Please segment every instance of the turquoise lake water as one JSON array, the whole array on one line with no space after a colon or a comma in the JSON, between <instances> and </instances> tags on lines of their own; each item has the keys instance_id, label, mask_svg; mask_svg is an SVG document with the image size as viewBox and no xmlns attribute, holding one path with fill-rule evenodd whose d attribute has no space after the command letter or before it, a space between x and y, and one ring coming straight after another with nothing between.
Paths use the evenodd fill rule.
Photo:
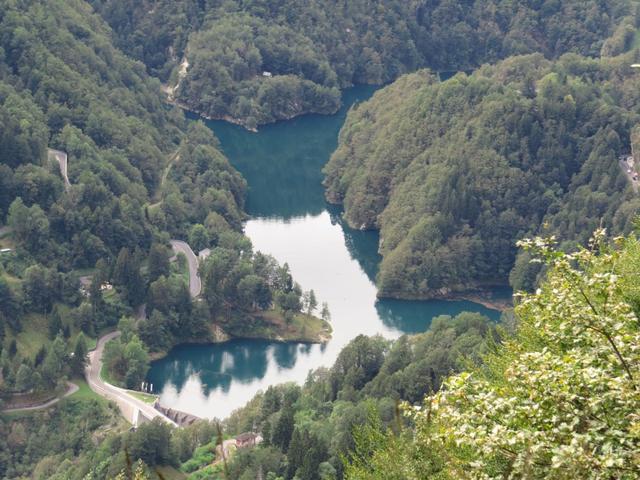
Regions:
<instances>
[{"instance_id":1,"label":"turquoise lake water","mask_svg":"<svg viewBox=\"0 0 640 480\"><path fill-rule=\"evenodd\" d=\"M313 289L320 303L327 301L332 316L333 338L325 346L252 340L236 340L216 345L184 345L176 348L165 358L152 364L148 379L160 393L163 405L208 418L223 418L270 385L290 381L303 382L311 369L332 364L342 347L359 334L373 335L380 334L388 338L396 338L404 333L417 333L427 329L433 317L440 315L455 315L463 311L477 311L497 320L500 313L469 301L421 301L377 300L374 282L379 262L377 233L349 229L341 220L341 208L329 205L324 201L321 170L336 147L338 134L350 106L371 96L375 87L360 86L344 91L342 109L333 116L310 115L262 127L258 133L251 133L238 126L218 121L206 122L220 140L223 151L248 182L249 188L246 207L251 217L244 228L255 249L272 255L281 262L288 262L294 277L305 290Z\"/></svg>"}]
</instances>

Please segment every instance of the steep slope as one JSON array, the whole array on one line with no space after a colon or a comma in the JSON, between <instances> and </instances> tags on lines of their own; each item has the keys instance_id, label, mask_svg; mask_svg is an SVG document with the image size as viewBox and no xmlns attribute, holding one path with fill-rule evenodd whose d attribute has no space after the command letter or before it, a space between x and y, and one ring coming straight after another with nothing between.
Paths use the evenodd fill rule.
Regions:
<instances>
[{"instance_id":1,"label":"steep slope","mask_svg":"<svg viewBox=\"0 0 640 480\"><path fill-rule=\"evenodd\" d=\"M515 335L484 357L482 365L450 377L439 392L427 396L420 405L403 408L408 427L388 429L375 419L356 431L357 446L348 462L345 478L363 480L387 478L408 480L454 478L600 479L634 480L640 476L639 444L637 411L640 407L637 380L639 374L638 281L639 244L636 235L616 241L616 247L611 248L603 230L598 230L588 246L568 255L557 251L543 238L524 243L548 268L548 275L535 293L524 296L516 309L517 329Z\"/></svg>"},{"instance_id":2,"label":"steep slope","mask_svg":"<svg viewBox=\"0 0 640 480\"><path fill-rule=\"evenodd\" d=\"M412 298L443 297L453 292L506 283L516 255L515 241L540 229L557 234L562 240L581 241L601 222L617 232L628 230L633 213L640 204L618 162L618 155L630 152L630 132L639 119L637 99L640 80L630 67L631 57L597 61L570 54L553 63L538 55L510 58L494 67L485 66L470 76L460 74L442 84L425 72L405 76L350 112L340 137L338 149L325 169L328 200L344 204L346 220L355 228L380 229L383 259L378 280L379 295ZM524 260L512 277L516 287L529 286L536 273Z\"/></svg>"},{"instance_id":3,"label":"steep slope","mask_svg":"<svg viewBox=\"0 0 640 480\"><path fill-rule=\"evenodd\" d=\"M317 480L324 478L343 479L342 458L355 446L354 428L378 414L386 426L394 422L395 403L401 399L415 403L421 401L425 394L438 390L443 379L453 371L460 371L464 363L476 363L496 336L495 326L487 318L475 313L463 313L454 318L443 316L435 318L427 332L412 336L404 336L393 343L378 337L359 336L343 348L333 366L312 371L302 388L293 384L274 386L259 394L225 421L225 433L235 435L250 431L259 432L264 440L258 447L239 450L231 455L228 478L253 478L275 474L275 478ZM221 462L212 462L216 457L212 443L197 450L194 456L183 463L182 470L195 479L222 479Z\"/></svg>"},{"instance_id":4,"label":"steep slope","mask_svg":"<svg viewBox=\"0 0 640 480\"><path fill-rule=\"evenodd\" d=\"M291 280L282 289L267 281L271 271L258 263L267 263L270 269L280 268L273 259L263 256L246 266L251 244L242 233L243 207L246 183L224 157L212 132L199 122L185 122L182 110L165 106L158 81L148 76L143 65L127 57L111 44L111 30L85 1L34 0L23 2L4 1L0 13L0 224L2 228L0 270L0 363L3 370L0 395L34 390L38 394L51 393L61 376L82 373L81 365L64 361L81 331L90 338L107 328L114 329L122 317L135 316L145 302L149 319L132 329L151 347L169 347L182 340L210 338L214 323L224 322L229 316L256 319L250 333L245 323L236 324L234 333L278 336L272 324L284 314L295 316L300 312L301 288ZM186 238L198 250L219 247L245 262L223 291L206 281L202 301L193 303L179 265L170 266L169 238ZM296 339L309 321L319 325L321 320L305 316L288 331ZM126 383L135 386L145 373L147 357L140 355L139 367ZM281 292L290 302L264 319L260 314L273 308ZM260 303L252 302L256 289L262 294ZM128 371L126 362L120 364L123 377ZM225 310L212 304L224 300ZM68 184L63 183L62 173L68 174ZM66 160L61 172L58 158Z\"/></svg>"}]
</instances>

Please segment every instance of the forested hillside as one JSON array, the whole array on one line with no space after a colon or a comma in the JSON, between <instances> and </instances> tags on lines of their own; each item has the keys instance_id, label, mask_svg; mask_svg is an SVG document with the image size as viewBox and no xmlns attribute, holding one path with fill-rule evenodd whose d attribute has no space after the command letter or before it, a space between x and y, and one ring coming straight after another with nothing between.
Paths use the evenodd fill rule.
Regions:
<instances>
[{"instance_id":1,"label":"forested hillside","mask_svg":"<svg viewBox=\"0 0 640 480\"><path fill-rule=\"evenodd\" d=\"M340 135L339 146L325 169L328 200L344 204L346 220L356 228L380 230L382 262L378 279L379 295L412 298L435 297L484 286L506 284L509 274L515 288L532 287L537 270L523 253L514 271L516 240L540 232L556 234L564 242L583 242L601 222L615 233L628 231L635 211L640 207L640 202L617 158L631 152L631 132L640 119L638 105L640 79L631 67L632 55L598 61L571 54L551 62L537 54L506 59L495 66L484 66L471 75L460 74L443 83L425 71L405 76L351 111Z\"/></svg>"},{"instance_id":2,"label":"forested hillside","mask_svg":"<svg viewBox=\"0 0 640 480\"><path fill-rule=\"evenodd\" d=\"M616 32L619 38L607 46L607 51L619 53L628 47L629 37L624 29L616 30L622 18L627 17L634 24L631 2L537 1L514 2L502 0L461 2L413 0L341 1L329 0L272 2L256 1L198 2L194 0L171 1L91 0L94 6L112 26L121 49L145 63L150 72L173 86L179 85L175 96L189 108L215 118L231 118L249 127L309 112L330 113L339 106L339 87L360 83L384 83L424 65L436 70L466 70L515 54L541 52L550 59L568 51L597 57L605 40ZM185 57L188 61L186 77L179 82L177 67Z\"/></svg>"},{"instance_id":3,"label":"forested hillside","mask_svg":"<svg viewBox=\"0 0 640 480\"><path fill-rule=\"evenodd\" d=\"M110 279L116 256L129 257L136 266L158 233L146 219L143 206L157 185L164 160L181 136L181 113L166 111L157 92L158 82L150 79L141 65L128 59L111 45L106 26L85 2L46 1L42 2L4 2L0 17L0 122L3 126L0 153L0 222L7 222L10 231L3 231L2 246L13 249L0 258L2 361L2 393L50 391L66 376L82 374L83 358L71 366L67 356L75 347L86 353L79 331L92 336L117 322L144 298L145 285L139 281L139 270L131 269L130 276L118 285L119 294L104 298L99 285ZM70 187L65 189L58 164L48 158L48 147L67 152ZM79 277L98 264L89 296L81 295ZM139 253L134 259L124 254L130 251ZM126 288L127 281L136 288Z\"/></svg>"},{"instance_id":4,"label":"forested hillside","mask_svg":"<svg viewBox=\"0 0 640 480\"><path fill-rule=\"evenodd\" d=\"M235 435L248 431L259 432L264 439L260 447L238 451L230 462L227 479L255 479L262 473L263 478L318 480L344 478L342 458L355 448L353 429L373 418L380 419L383 425L393 427L397 419L397 403L402 399L416 404L427 394L437 391L443 381L451 372L460 371L467 362L476 363L498 337L495 327L488 319L478 314L464 313L454 318L445 316L435 318L427 333L409 337L405 336L394 342L377 337L359 336L341 351L333 367L311 371L303 387L293 384L270 387L225 421L225 433ZM180 468L194 479L223 479L222 465L208 466L215 457L213 443L197 450L193 458L184 463Z\"/></svg>"},{"instance_id":5,"label":"forested hillside","mask_svg":"<svg viewBox=\"0 0 640 480\"><path fill-rule=\"evenodd\" d=\"M258 256L243 233L245 182L224 157L212 132L197 122L186 123L182 110L165 106L159 82L149 76L142 64L129 58L112 45L110 27L82 0L34 0L25 2L4 1L0 9L0 277L0 404L9 407L38 404L63 395L69 378L82 387L53 415L51 429L28 418L18 422L3 416L0 422L2 438L0 477L16 478L31 473L40 460L48 456L41 478L49 478L53 467L91 448L91 434L112 418L82 380L87 351L101 334L122 326L124 337L110 346L107 366L114 381L138 389L149 367L149 352L162 351L185 340L212 341L214 330L255 337L284 335L313 340L327 333L323 321L302 313L302 291L285 268L266 256ZM219 249L244 261L224 289L210 277L204 278L202 301L196 302L189 294L189 274L182 254L173 263L169 239L187 239L197 250L211 248L214 260ZM54 425L68 422L69 440L53 446ZM276 284L273 273L281 270L286 281ZM84 463L77 478L84 476L92 465ZM66 166L70 183L64 181L61 168ZM81 416L90 415L92 421L82 423ZM109 454L122 451L118 443ZM315 329L302 334L309 324ZM123 452L118 468L124 466ZM252 258L250 269L244 260Z\"/></svg>"},{"instance_id":6,"label":"forested hillside","mask_svg":"<svg viewBox=\"0 0 640 480\"><path fill-rule=\"evenodd\" d=\"M588 246L568 255L558 252L548 238L523 242L523 246L548 266L548 276L536 293L522 297L516 312L518 333L484 358L481 366L449 378L438 393L427 396L420 405L403 405L403 415L408 427L395 430L387 429L375 418L356 432L356 448L349 458L345 478L361 480L387 478L395 480L482 478L578 479L592 480L604 478L631 480L640 477L638 421L639 329L638 271L640 258L639 244L635 235L611 244L600 229Z\"/></svg>"},{"instance_id":7,"label":"forested hillside","mask_svg":"<svg viewBox=\"0 0 640 480\"><path fill-rule=\"evenodd\" d=\"M638 374L638 272L640 249L636 234L613 242L599 229L586 247L565 255L550 238L523 241L520 246L547 266L547 276L536 293L521 296L514 316L507 316L497 328L478 314L435 318L428 332L389 343L379 338L358 337L343 349L333 367L311 372L304 386L284 385L261 393L224 423L228 433L252 431L262 434L262 444L233 452L224 469L222 460L212 464L215 443L202 447L180 468L194 479L255 478L321 480L337 479L376 480L387 478L395 480L489 478L565 479L638 478L640 470L637 412L640 405L636 385Z\"/></svg>"},{"instance_id":8,"label":"forested hillside","mask_svg":"<svg viewBox=\"0 0 640 480\"><path fill-rule=\"evenodd\" d=\"M639 376L640 258L638 181L623 159L632 152L640 163L640 84L637 4L629 0L473 0L309 0L0 0L0 478L46 480L181 478L296 480L466 478L635 479L640 477ZM203 420L176 429L158 419L132 428L110 402L90 389L85 377L88 353L108 331L120 334L105 346L97 377L132 391L148 380L149 361L181 343L220 341L234 336L324 343L330 334L326 304L322 320L313 315L319 299L295 282L288 265L256 250L244 234L246 181L229 163L212 131L201 122L186 121L182 107L251 127L310 112L333 113L340 105L340 89L354 83L392 83L350 112L325 173L328 200L344 205L344 218L355 228L379 230L382 261L377 279L380 296L411 298L443 297L508 282L525 291L497 325L475 312L434 318L427 332L393 341L359 335L340 352L333 367L311 370L305 383L271 386L221 423ZM245 431L261 435L261 445L229 451L223 459L215 447ZM138 391L122 394L151 404L157 398ZM444 82L432 71L465 71ZM345 320L359 327L357 311Z\"/></svg>"},{"instance_id":9,"label":"forested hillside","mask_svg":"<svg viewBox=\"0 0 640 480\"><path fill-rule=\"evenodd\" d=\"M3 1L0 10L0 226L0 246L9 249L0 255L0 348L2 409L20 399L37 404L66 391L65 379L72 379L81 389L54 409L31 413L1 414L0 478L83 478L92 467L104 478L115 476L127 464L119 432L127 429L110 408L81 381L87 350L99 332L115 327L122 315L128 314L145 299L148 266L147 253L167 241L164 227L146 219L145 207L160 185L162 169L185 134L182 112L166 109L158 92L160 83L149 78L142 64L130 60L111 45L109 28L84 1ZM147 370L145 347L134 338L128 346L126 372L128 382L136 384ZM64 185L58 164L48 156L48 147L67 152L70 187ZM227 172L231 180L219 185L226 193L234 182L242 186L241 179L224 160L211 175ZM98 442L105 439L108 431L115 439L102 445L108 462L99 467L100 457L83 463ZM90 279L83 295L78 278L82 276ZM111 280L115 289L103 292L100 286ZM241 209L242 187L236 195Z\"/></svg>"}]
</instances>

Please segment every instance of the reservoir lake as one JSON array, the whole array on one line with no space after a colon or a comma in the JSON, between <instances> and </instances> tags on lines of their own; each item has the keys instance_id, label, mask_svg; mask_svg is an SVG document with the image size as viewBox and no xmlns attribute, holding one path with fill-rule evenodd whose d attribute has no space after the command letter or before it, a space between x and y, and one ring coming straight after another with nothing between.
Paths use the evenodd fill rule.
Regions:
<instances>
[{"instance_id":1,"label":"reservoir lake","mask_svg":"<svg viewBox=\"0 0 640 480\"><path fill-rule=\"evenodd\" d=\"M163 405L205 418L224 418L270 385L291 381L302 383L311 369L330 367L342 348L359 334L371 335L380 334L387 338L426 331L433 317L440 315L455 315L463 311L479 312L497 320L500 313L470 301L407 301L376 298L375 277L380 260L377 232L352 230L341 219L341 208L325 203L322 184L322 169L336 148L339 131L351 106L370 97L377 87L359 86L343 92L343 108L333 116L309 115L261 127L259 133L252 133L239 126L220 121L206 122L220 140L222 149L229 160L248 182L247 212L251 216L244 229L257 251L273 255L280 262L289 264L293 277L306 290L313 289L320 305L327 301L331 314L333 337L326 345L315 345L239 339L212 345L183 345L175 348L164 358L153 363L147 376Z\"/></svg>"}]
</instances>

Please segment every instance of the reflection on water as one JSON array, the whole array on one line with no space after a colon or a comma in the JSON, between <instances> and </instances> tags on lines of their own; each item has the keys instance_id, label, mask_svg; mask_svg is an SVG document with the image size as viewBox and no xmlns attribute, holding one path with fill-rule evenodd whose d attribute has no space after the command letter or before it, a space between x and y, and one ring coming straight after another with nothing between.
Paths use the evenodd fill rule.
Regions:
<instances>
[{"instance_id":1,"label":"reflection on water","mask_svg":"<svg viewBox=\"0 0 640 480\"><path fill-rule=\"evenodd\" d=\"M339 224L343 231L345 245L352 258L358 261L362 269L371 282L375 282L380 262L382 258L378 253L379 235L377 231L362 231L353 229L348 226L341 216L343 211L341 207L332 205L327 205L327 211L329 212L332 224Z\"/></svg>"},{"instance_id":2,"label":"reflection on water","mask_svg":"<svg viewBox=\"0 0 640 480\"><path fill-rule=\"evenodd\" d=\"M224 152L236 169L240 171L247 181L249 189L246 205L247 212L255 217L289 219L309 214L316 215L325 210L322 169L336 148L338 134L350 107L355 103L369 98L377 88L373 86L360 86L344 91L342 108L334 115L308 115L260 127L259 134L252 133L239 126L221 121L208 121L207 125L213 129L220 141Z\"/></svg>"},{"instance_id":3,"label":"reflection on water","mask_svg":"<svg viewBox=\"0 0 640 480\"><path fill-rule=\"evenodd\" d=\"M345 107L335 116L312 115L264 127L257 135L223 122L209 122L220 140L225 154L249 182L247 208L252 217L244 229L257 250L271 254L281 262L288 262L294 277L305 289L314 289L319 302L327 301L332 315L333 339L326 345L286 344L255 340L238 340L216 345L189 345L176 348L164 359L153 363L148 379L160 393L164 405L208 418L223 418L270 385L290 381L303 382L311 369L331 365L342 348L359 334L371 335L380 334L388 338L396 338L404 333L417 333L425 330L436 315L455 315L463 311L477 311L497 320L499 313L472 302L380 300L376 298L375 277L379 267L378 234L350 229L342 221L340 208L327 205L323 197L321 170L335 148L338 134L349 105L372 94L373 87L357 87L345 92Z\"/></svg>"}]
</instances>

